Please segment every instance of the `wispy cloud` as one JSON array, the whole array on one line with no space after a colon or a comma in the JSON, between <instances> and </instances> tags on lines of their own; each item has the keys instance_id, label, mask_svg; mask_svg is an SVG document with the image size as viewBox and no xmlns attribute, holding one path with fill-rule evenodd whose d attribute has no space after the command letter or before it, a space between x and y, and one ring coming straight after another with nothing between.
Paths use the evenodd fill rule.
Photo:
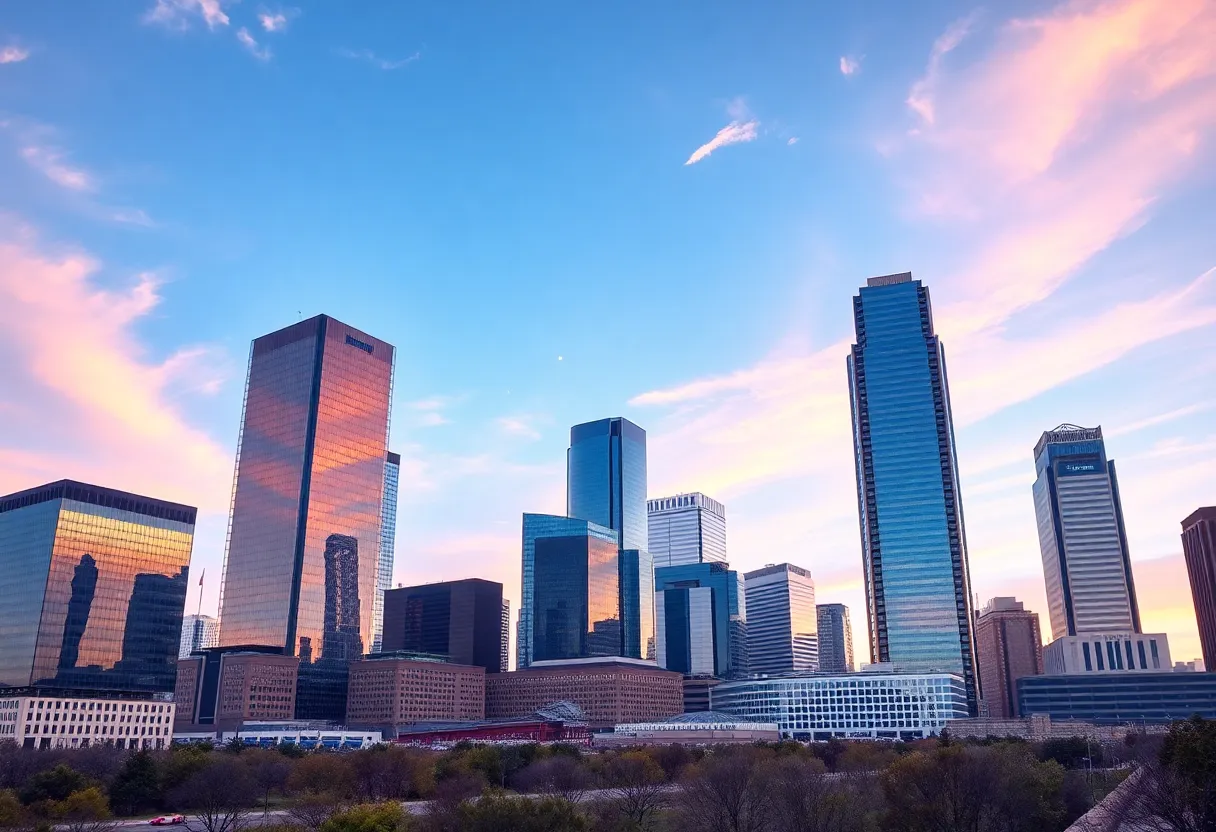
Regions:
<instances>
[{"instance_id":1,"label":"wispy cloud","mask_svg":"<svg viewBox=\"0 0 1216 832\"><path fill-rule=\"evenodd\" d=\"M347 59L364 61L383 70L388 71L399 69L419 60L421 56L420 52L416 52L402 59L395 60L382 58L369 49L355 50L342 48L335 50L336 54Z\"/></svg>"},{"instance_id":2,"label":"wispy cloud","mask_svg":"<svg viewBox=\"0 0 1216 832\"><path fill-rule=\"evenodd\" d=\"M841 56L839 59L839 71L845 76L851 76L860 71L861 67L862 57Z\"/></svg>"},{"instance_id":3,"label":"wispy cloud","mask_svg":"<svg viewBox=\"0 0 1216 832\"><path fill-rule=\"evenodd\" d=\"M28 58L30 54L27 49L13 45L0 47L0 64L5 64L22 62Z\"/></svg>"},{"instance_id":4,"label":"wispy cloud","mask_svg":"<svg viewBox=\"0 0 1216 832\"><path fill-rule=\"evenodd\" d=\"M496 423L501 431L508 435L521 437L533 441L541 439L541 434L535 425L535 418L527 415L518 415L498 418Z\"/></svg>"},{"instance_id":5,"label":"wispy cloud","mask_svg":"<svg viewBox=\"0 0 1216 832\"><path fill-rule=\"evenodd\" d=\"M256 40L249 32L247 28L241 26L236 33L237 40L257 59L263 61L269 61L272 56L271 50L267 47L261 47Z\"/></svg>"},{"instance_id":6,"label":"wispy cloud","mask_svg":"<svg viewBox=\"0 0 1216 832\"><path fill-rule=\"evenodd\" d=\"M108 217L111 221L122 224L133 225L149 228L155 227L155 222L143 209L114 208L109 211Z\"/></svg>"},{"instance_id":7,"label":"wispy cloud","mask_svg":"<svg viewBox=\"0 0 1216 832\"><path fill-rule=\"evenodd\" d=\"M277 33L285 30L292 18L299 14L299 10L294 8L282 9L275 11L261 10L258 15L258 20L263 29L269 33Z\"/></svg>"},{"instance_id":8,"label":"wispy cloud","mask_svg":"<svg viewBox=\"0 0 1216 832\"><path fill-rule=\"evenodd\" d=\"M230 19L223 9L222 0L156 0L156 4L144 14L143 19L145 23L164 25L169 28L178 29L188 28L191 18L201 18L210 29L214 30L218 27L229 25Z\"/></svg>"},{"instance_id":9,"label":"wispy cloud","mask_svg":"<svg viewBox=\"0 0 1216 832\"><path fill-rule=\"evenodd\" d=\"M798 143L799 139L798 137L790 137L787 141L787 146L792 146Z\"/></svg>"},{"instance_id":10,"label":"wispy cloud","mask_svg":"<svg viewBox=\"0 0 1216 832\"><path fill-rule=\"evenodd\" d=\"M92 191L95 185L92 175L81 168L72 166L66 162L64 152L50 145L38 144L27 144L20 149L20 155L31 167L40 172L57 185L73 191Z\"/></svg>"},{"instance_id":11,"label":"wispy cloud","mask_svg":"<svg viewBox=\"0 0 1216 832\"><path fill-rule=\"evenodd\" d=\"M749 142L755 140L758 136L757 129L760 123L754 119L745 122L733 121L721 130L709 141L697 148L684 163L686 166L696 164L711 155L715 150L732 144Z\"/></svg>"},{"instance_id":12,"label":"wispy cloud","mask_svg":"<svg viewBox=\"0 0 1216 832\"><path fill-rule=\"evenodd\" d=\"M931 50L929 62L925 75L913 85L906 102L908 106L927 122L932 124L935 118L932 95L932 90L938 79L944 57L956 48L967 37L978 18L978 13L974 13L951 24L942 35L937 38ZM841 68L844 73L843 58Z\"/></svg>"}]
</instances>

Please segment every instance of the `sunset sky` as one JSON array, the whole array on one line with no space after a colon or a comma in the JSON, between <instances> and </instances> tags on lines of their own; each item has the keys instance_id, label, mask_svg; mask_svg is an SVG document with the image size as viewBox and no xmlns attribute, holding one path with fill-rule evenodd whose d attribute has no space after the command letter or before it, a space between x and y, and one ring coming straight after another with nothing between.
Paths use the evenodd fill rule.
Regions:
<instances>
[{"instance_id":1,"label":"sunset sky","mask_svg":"<svg viewBox=\"0 0 1216 832\"><path fill-rule=\"evenodd\" d=\"M853 339L851 297L868 276L907 271L928 284L947 355L975 594L1019 596L1049 630L1032 500L1033 447L1041 432L1063 422L1102 427L1119 475L1145 631L1168 631L1176 661L1200 655L1179 536L1182 517L1216 501L1216 11L1212 0L1120 0L1072 2L554 2L266 3L255 0L50 0L0 5L0 494L68 477L199 506L192 574L207 569L202 609L216 611L249 340L323 311L398 347L391 446L403 455L395 580L405 583L474 576L500 580L518 607L521 512L563 512L569 425L622 414L649 431L649 496L700 490L727 504L729 561L743 571L786 560L812 570L820 599L851 606L859 658L867 657L845 356Z\"/></svg>"}]
</instances>

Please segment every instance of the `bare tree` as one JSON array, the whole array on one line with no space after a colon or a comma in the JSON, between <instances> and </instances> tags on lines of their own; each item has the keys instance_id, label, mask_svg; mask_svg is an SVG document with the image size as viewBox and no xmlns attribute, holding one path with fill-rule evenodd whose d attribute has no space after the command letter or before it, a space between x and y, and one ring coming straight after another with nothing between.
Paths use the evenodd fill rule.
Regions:
<instances>
[{"instance_id":1,"label":"bare tree","mask_svg":"<svg viewBox=\"0 0 1216 832\"><path fill-rule=\"evenodd\" d=\"M664 780L663 770L650 755L639 751L629 751L615 757L606 765L606 775L609 785L608 799L597 805L598 810L619 815L639 830L649 830L655 827L658 812L665 806L668 787Z\"/></svg>"},{"instance_id":2,"label":"bare tree","mask_svg":"<svg viewBox=\"0 0 1216 832\"><path fill-rule=\"evenodd\" d=\"M785 757L768 770L766 788L769 801L769 816L773 832L861 832L866 826L866 808L881 800L875 779L864 775L848 774L828 775L821 760Z\"/></svg>"},{"instance_id":3,"label":"bare tree","mask_svg":"<svg viewBox=\"0 0 1216 832\"><path fill-rule=\"evenodd\" d=\"M258 795L258 787L246 766L234 755L217 755L217 757L186 780L174 793L175 803L191 813L190 829L208 832L239 832L245 826L251 807L255 805Z\"/></svg>"},{"instance_id":4,"label":"bare tree","mask_svg":"<svg viewBox=\"0 0 1216 832\"><path fill-rule=\"evenodd\" d=\"M566 755L555 755L535 762L517 775L518 785L527 791L559 796L577 805L592 785L592 776L578 760Z\"/></svg>"},{"instance_id":5,"label":"bare tree","mask_svg":"<svg viewBox=\"0 0 1216 832\"><path fill-rule=\"evenodd\" d=\"M767 797L760 772L767 767L761 754L752 749L738 749L730 751L721 751L686 771L679 800L680 814L680 828L703 832L758 832L766 828Z\"/></svg>"},{"instance_id":6,"label":"bare tree","mask_svg":"<svg viewBox=\"0 0 1216 832\"><path fill-rule=\"evenodd\" d=\"M287 811L288 817L295 823L307 830L319 830L323 824L336 814L345 809L348 804L342 797L333 793L321 793L311 792L302 795L293 800Z\"/></svg>"}]
</instances>

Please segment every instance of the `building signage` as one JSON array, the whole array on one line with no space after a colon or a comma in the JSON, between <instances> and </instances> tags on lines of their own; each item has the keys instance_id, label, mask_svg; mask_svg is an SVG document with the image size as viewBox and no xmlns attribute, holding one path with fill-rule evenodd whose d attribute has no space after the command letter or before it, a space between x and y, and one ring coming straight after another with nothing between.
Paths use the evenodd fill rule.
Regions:
<instances>
[{"instance_id":1,"label":"building signage","mask_svg":"<svg viewBox=\"0 0 1216 832\"><path fill-rule=\"evenodd\" d=\"M1090 475L1103 473L1103 467L1099 458L1086 460L1070 461L1061 462L1058 467L1058 476L1069 476Z\"/></svg>"}]
</instances>

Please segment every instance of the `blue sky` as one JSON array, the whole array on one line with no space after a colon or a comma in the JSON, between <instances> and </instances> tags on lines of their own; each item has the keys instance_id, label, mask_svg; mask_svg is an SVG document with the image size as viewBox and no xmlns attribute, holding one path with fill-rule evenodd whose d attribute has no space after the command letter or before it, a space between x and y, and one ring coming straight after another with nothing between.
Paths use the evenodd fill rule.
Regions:
<instances>
[{"instance_id":1,"label":"blue sky","mask_svg":"<svg viewBox=\"0 0 1216 832\"><path fill-rule=\"evenodd\" d=\"M1177 525L1194 507L1216 501L1216 252L1212 139L1216 118L1216 12L1201 0L1126 0L1018 3L721 4L259 3L252 0L120 0L10 4L0 10L0 454L0 488L8 492L67 475L200 505L194 567L209 570L204 609L215 607L248 343L253 337L323 311L398 346L392 445L405 455L396 576L401 583L476 575L502 580L518 601L520 513L562 510L568 425L610 415L626 415L650 431L651 496L700 489L728 504L730 559L742 569L788 560L812 569L822 598L851 604L860 634L863 610L844 360L852 334L850 297L867 276L909 270L929 284L951 371L974 585L981 597L1014 593L1045 614L1030 489L1034 440L1057 423L1102 424L1120 472L1146 627L1170 631L1176 659L1198 655Z\"/></svg>"}]
</instances>

